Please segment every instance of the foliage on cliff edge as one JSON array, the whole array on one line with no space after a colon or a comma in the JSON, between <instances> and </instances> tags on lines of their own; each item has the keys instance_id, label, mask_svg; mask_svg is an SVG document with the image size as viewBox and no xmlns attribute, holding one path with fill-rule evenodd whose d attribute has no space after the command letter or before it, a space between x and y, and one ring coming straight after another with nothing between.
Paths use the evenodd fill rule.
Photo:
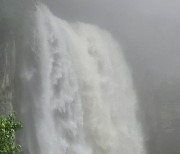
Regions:
<instances>
[{"instance_id":1,"label":"foliage on cliff edge","mask_svg":"<svg viewBox=\"0 0 180 154\"><path fill-rule=\"evenodd\" d=\"M22 124L21 122L16 120L16 116L14 112L9 115L10 116L5 117L0 115L0 154L20 154L20 145L17 145L15 142L15 132L20 129L22 128Z\"/></svg>"}]
</instances>

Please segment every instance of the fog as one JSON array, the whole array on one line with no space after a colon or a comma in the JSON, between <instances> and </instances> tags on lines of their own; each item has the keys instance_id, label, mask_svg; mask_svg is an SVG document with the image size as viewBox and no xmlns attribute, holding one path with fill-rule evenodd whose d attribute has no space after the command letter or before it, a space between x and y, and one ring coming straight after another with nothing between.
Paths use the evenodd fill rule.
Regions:
<instances>
[{"instance_id":1,"label":"fog","mask_svg":"<svg viewBox=\"0 0 180 154\"><path fill-rule=\"evenodd\" d=\"M179 68L180 64L179 60L180 52L179 53L180 48L179 44L180 40L180 2L176 0L138 0L134 1L126 0L94 0L90 1L86 0L44 0L53 13L60 17L69 21L81 21L97 25L109 31L118 40L122 47L127 60L132 72L135 86L140 101L139 106L138 118L142 121L146 144L149 154L180 154L180 149L179 145L180 139L180 111L180 94L179 96L180 88L180 73Z\"/></svg>"},{"instance_id":2,"label":"fog","mask_svg":"<svg viewBox=\"0 0 180 154\"><path fill-rule=\"evenodd\" d=\"M180 154L180 111L180 73L179 69L180 65L180 15L180 1L176 0L137 0L135 1L129 0L53 0L40 0L46 4L55 15L70 22L83 22L96 25L110 32L119 43L123 49L125 57L133 75L134 84L139 101L139 108L137 116L141 122L148 154ZM12 0L7 1L1 0L0 8L2 12L7 12L12 15L20 17L19 5L22 4L21 8L25 13L23 5L27 2L37 1L35 0L20 0L16 2ZM2 5L1 4L7 2L7 8ZM9 12L9 10L17 10L15 15L13 11Z\"/></svg>"}]
</instances>

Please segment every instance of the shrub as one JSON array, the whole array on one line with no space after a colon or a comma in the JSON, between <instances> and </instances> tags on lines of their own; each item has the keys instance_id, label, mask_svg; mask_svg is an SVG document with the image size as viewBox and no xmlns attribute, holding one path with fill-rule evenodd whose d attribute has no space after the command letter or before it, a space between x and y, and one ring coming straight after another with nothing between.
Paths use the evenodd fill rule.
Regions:
<instances>
[{"instance_id":1,"label":"shrub","mask_svg":"<svg viewBox=\"0 0 180 154\"><path fill-rule=\"evenodd\" d=\"M18 129L22 128L22 124L21 122L16 120L16 116L15 112L12 112L9 116L5 117L4 116L0 116L0 154L19 154L20 152L20 145L17 145L15 142L15 133Z\"/></svg>"}]
</instances>

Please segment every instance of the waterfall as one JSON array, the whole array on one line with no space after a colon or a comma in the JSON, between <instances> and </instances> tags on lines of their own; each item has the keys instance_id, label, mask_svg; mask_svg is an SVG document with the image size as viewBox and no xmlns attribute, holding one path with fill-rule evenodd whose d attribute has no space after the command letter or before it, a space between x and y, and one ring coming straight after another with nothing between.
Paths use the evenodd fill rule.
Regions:
<instances>
[{"instance_id":1,"label":"waterfall","mask_svg":"<svg viewBox=\"0 0 180 154\"><path fill-rule=\"evenodd\" d=\"M118 44L109 33L95 26L82 23L69 23L54 16L44 4L37 4L33 16L33 21L31 35L31 41L25 41L24 46L28 46L29 50L25 50L21 53L19 77L21 85L20 96L20 114L24 123L24 131L21 137L22 146L26 154L145 154L144 150L143 139L139 123L136 116L137 108L137 100L132 81L131 74L122 52Z\"/></svg>"}]
</instances>

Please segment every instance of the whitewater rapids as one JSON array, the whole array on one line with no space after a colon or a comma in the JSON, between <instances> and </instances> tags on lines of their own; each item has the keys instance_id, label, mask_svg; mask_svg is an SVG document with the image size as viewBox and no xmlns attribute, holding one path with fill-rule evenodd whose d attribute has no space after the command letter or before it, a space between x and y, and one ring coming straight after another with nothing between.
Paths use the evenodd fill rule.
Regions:
<instances>
[{"instance_id":1,"label":"whitewater rapids","mask_svg":"<svg viewBox=\"0 0 180 154\"><path fill-rule=\"evenodd\" d=\"M143 136L140 130L140 125L136 117L137 107L137 100L133 86L131 74L118 43L113 39L109 33L95 26L81 23L69 23L56 17L50 12L46 6L39 3L34 11L33 18L34 22L31 40L30 42L26 41L24 46L28 46L29 50L25 50L21 53L20 78L21 85L20 114L24 122L24 131L21 137L21 143L26 154L144 154Z\"/></svg>"}]
</instances>

